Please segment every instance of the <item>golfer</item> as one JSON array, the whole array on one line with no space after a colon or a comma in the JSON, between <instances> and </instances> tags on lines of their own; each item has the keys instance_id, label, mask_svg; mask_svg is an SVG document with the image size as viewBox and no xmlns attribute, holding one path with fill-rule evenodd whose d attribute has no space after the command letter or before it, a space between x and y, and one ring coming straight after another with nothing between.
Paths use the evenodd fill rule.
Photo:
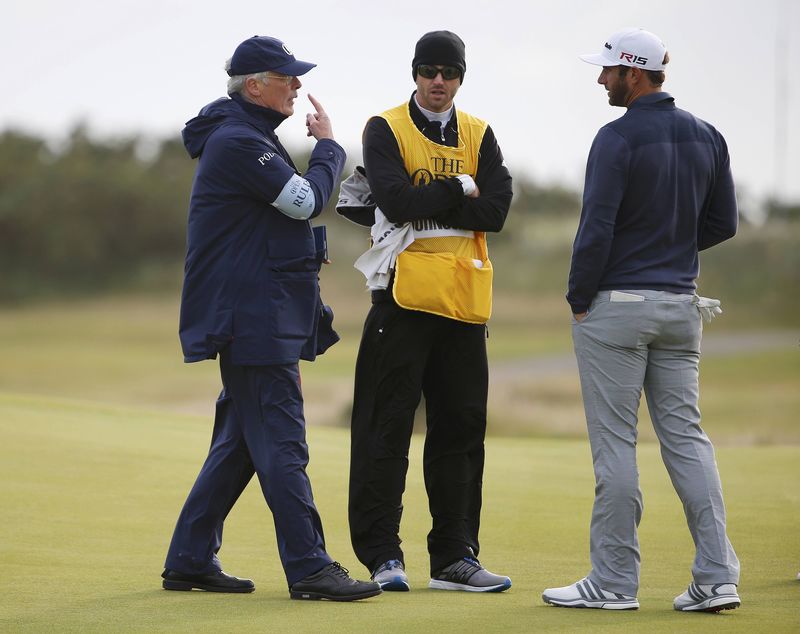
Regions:
<instances>
[{"instance_id":1,"label":"golfer","mask_svg":"<svg viewBox=\"0 0 800 634\"><path fill-rule=\"evenodd\" d=\"M721 134L709 124L676 107L673 97L662 90L669 55L659 37L642 29L627 29L611 35L598 53L580 57L586 62L603 67L597 81L607 90L609 105L627 108L625 115L599 129L587 162L582 213L574 243L567 298L573 314L572 330L597 485L590 529L591 572L575 584L544 590L543 601L557 606L611 609L637 609L640 561L637 531L643 508L636 461L637 413L643 389L665 465L681 500L695 548L691 585L673 601L676 611L715 611L738 607L739 562L726 533L726 514L713 446L700 425L698 374L703 315L709 320L720 311L718 301L697 297L698 253L731 238L736 233L738 216L727 146Z\"/></svg>"}]
</instances>

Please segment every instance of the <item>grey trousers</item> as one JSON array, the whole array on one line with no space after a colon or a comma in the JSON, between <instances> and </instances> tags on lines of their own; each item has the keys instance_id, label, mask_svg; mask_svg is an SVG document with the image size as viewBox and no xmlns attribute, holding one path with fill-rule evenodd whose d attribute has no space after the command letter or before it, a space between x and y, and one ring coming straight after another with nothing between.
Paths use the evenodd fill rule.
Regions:
<instances>
[{"instance_id":1,"label":"grey trousers","mask_svg":"<svg viewBox=\"0 0 800 634\"><path fill-rule=\"evenodd\" d=\"M713 446L700 426L699 395L699 363L702 319L691 295L648 290L619 292L604 291L597 294L586 317L580 323L573 321L572 330L594 467L596 486L590 533L591 580L605 590L635 596L639 585L640 556L637 532L643 509L636 457L637 413L643 388L654 428L660 443L661 455L674 487L681 500L696 549L692 570L693 581L700 584L739 583L739 562L726 534L726 519L721 487Z\"/></svg>"}]
</instances>

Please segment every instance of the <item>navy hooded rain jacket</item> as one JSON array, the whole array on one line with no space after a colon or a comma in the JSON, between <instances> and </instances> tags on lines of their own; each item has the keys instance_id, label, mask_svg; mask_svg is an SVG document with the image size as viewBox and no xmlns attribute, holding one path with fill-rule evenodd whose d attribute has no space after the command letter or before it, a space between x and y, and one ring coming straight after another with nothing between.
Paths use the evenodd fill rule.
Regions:
<instances>
[{"instance_id":1,"label":"navy hooded rain jacket","mask_svg":"<svg viewBox=\"0 0 800 634\"><path fill-rule=\"evenodd\" d=\"M315 233L309 221L289 217L272 205L289 180L299 173L274 131L287 116L248 102L236 95L209 103L182 131L184 143L191 157L199 159L190 199L185 270L180 316L180 336L185 362L215 358L218 352L229 345L234 365L266 365L296 363L300 358L311 360L339 339L331 327L332 314L319 297L318 273L324 253L315 245ZM340 178L346 157L343 148L331 139L322 139L315 145L305 175L316 200L312 217L319 214Z\"/></svg>"}]
</instances>

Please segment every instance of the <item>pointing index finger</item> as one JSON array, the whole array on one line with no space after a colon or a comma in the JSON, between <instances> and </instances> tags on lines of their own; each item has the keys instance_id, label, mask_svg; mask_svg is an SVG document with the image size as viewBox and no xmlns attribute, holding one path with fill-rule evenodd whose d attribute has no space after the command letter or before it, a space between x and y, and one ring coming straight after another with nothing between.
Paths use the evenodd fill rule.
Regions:
<instances>
[{"instance_id":1,"label":"pointing index finger","mask_svg":"<svg viewBox=\"0 0 800 634\"><path fill-rule=\"evenodd\" d=\"M307 96L310 101L314 107L318 114L325 114L324 108L322 106L318 100L317 100L309 93Z\"/></svg>"}]
</instances>

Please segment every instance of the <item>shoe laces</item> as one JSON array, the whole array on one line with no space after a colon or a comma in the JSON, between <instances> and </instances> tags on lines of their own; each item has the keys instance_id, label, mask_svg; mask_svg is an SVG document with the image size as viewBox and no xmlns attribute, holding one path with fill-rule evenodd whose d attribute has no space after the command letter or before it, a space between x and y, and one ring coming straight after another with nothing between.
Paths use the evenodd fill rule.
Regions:
<instances>
[{"instance_id":1,"label":"shoe laces","mask_svg":"<svg viewBox=\"0 0 800 634\"><path fill-rule=\"evenodd\" d=\"M481 569L483 568L477 559L468 556L463 558L463 560L470 564L474 565L476 567Z\"/></svg>"},{"instance_id":2,"label":"shoe laces","mask_svg":"<svg viewBox=\"0 0 800 634\"><path fill-rule=\"evenodd\" d=\"M388 570L398 569L403 569L403 565L401 561L397 559L393 559L385 562L376 569L372 575L373 577L378 574L379 574Z\"/></svg>"},{"instance_id":3,"label":"shoe laces","mask_svg":"<svg viewBox=\"0 0 800 634\"><path fill-rule=\"evenodd\" d=\"M349 578L349 570L342 566L339 562L334 561L329 564L328 568L332 574L345 578Z\"/></svg>"}]
</instances>

